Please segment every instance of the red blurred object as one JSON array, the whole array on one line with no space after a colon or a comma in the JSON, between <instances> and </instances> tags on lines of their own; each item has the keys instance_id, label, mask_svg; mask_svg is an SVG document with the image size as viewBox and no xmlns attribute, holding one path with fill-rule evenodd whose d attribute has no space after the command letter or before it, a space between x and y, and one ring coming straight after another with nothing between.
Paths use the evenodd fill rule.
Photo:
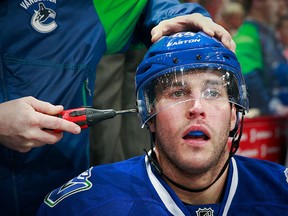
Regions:
<instances>
[{"instance_id":1,"label":"red blurred object","mask_svg":"<svg viewBox=\"0 0 288 216\"><path fill-rule=\"evenodd\" d=\"M272 161L277 163L284 164L285 162L287 147L287 140L288 124L287 122L288 118L283 117L269 116L264 117L248 118L244 118L243 132L239 148L236 154L254 158L262 159Z\"/></svg>"}]
</instances>

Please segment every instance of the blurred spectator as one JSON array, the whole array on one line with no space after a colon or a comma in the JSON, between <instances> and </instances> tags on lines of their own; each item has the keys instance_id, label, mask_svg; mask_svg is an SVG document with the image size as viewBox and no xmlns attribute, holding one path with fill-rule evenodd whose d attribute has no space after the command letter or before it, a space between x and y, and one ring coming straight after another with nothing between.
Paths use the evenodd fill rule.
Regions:
<instances>
[{"instance_id":1,"label":"blurred spectator","mask_svg":"<svg viewBox=\"0 0 288 216\"><path fill-rule=\"evenodd\" d=\"M287 102L280 99L283 99L282 89L287 87L288 81L288 66L286 60L278 46L279 42L275 36L275 27L279 18L280 0L275 1L267 0L244 0L242 1L246 14L245 20L234 37L237 46L236 49L236 54L241 64L242 70L247 84L249 97L250 107L252 111L250 115L256 114L267 115L275 114L278 115L287 115L288 111L288 107L284 105Z\"/></svg>"},{"instance_id":2,"label":"blurred spectator","mask_svg":"<svg viewBox=\"0 0 288 216\"><path fill-rule=\"evenodd\" d=\"M283 17L288 14L288 0L277 0L280 1L279 14L278 13L279 17Z\"/></svg>"},{"instance_id":3,"label":"blurred spectator","mask_svg":"<svg viewBox=\"0 0 288 216\"><path fill-rule=\"evenodd\" d=\"M188 2L196 2L203 6L210 14L213 19L217 20L219 12L227 0L212 0L214 1L208 0L182 0L183 3Z\"/></svg>"},{"instance_id":4,"label":"blurred spectator","mask_svg":"<svg viewBox=\"0 0 288 216\"><path fill-rule=\"evenodd\" d=\"M243 6L240 3L236 2L228 2L225 4L222 5L224 6L220 9L219 14L219 16L216 22L223 26L225 29L229 31L231 35L234 35L243 22L245 13L244 10Z\"/></svg>"},{"instance_id":5,"label":"blurred spectator","mask_svg":"<svg viewBox=\"0 0 288 216\"><path fill-rule=\"evenodd\" d=\"M281 4L279 12L279 18L278 22L276 26L276 34L280 44L283 54L287 60L288 58L288 1L286 0L280 0L280 4Z\"/></svg>"},{"instance_id":6,"label":"blurred spectator","mask_svg":"<svg viewBox=\"0 0 288 216\"><path fill-rule=\"evenodd\" d=\"M277 34L277 38L279 39L280 45L283 51L282 51L284 56L288 59L288 13L287 15L280 17L279 21L276 28Z\"/></svg>"},{"instance_id":7,"label":"blurred spectator","mask_svg":"<svg viewBox=\"0 0 288 216\"><path fill-rule=\"evenodd\" d=\"M208 10L215 22L221 25L233 35L235 33L242 23L244 18L244 14L245 12L243 7L241 3L235 1L227 0L215 0L211 1L207 0L182 0L182 2L196 2L203 6L204 8Z\"/></svg>"}]
</instances>

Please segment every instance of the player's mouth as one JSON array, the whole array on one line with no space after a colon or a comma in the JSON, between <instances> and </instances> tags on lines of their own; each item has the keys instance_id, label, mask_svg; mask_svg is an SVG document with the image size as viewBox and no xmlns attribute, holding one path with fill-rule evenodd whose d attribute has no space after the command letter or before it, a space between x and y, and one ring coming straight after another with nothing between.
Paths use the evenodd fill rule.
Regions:
<instances>
[{"instance_id":1,"label":"player's mouth","mask_svg":"<svg viewBox=\"0 0 288 216\"><path fill-rule=\"evenodd\" d=\"M208 134L202 130L191 130L193 131L189 131L184 137L183 135L183 139L188 140L201 140L205 141L209 139L210 138Z\"/></svg>"}]
</instances>

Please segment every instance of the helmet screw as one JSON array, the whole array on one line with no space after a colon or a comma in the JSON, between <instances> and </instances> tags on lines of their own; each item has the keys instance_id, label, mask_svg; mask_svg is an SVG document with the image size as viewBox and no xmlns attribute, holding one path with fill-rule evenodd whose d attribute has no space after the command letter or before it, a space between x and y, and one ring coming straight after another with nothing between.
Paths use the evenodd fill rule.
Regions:
<instances>
[{"instance_id":1,"label":"helmet screw","mask_svg":"<svg viewBox=\"0 0 288 216\"><path fill-rule=\"evenodd\" d=\"M202 57L199 53L196 57L197 60L200 60Z\"/></svg>"},{"instance_id":2,"label":"helmet screw","mask_svg":"<svg viewBox=\"0 0 288 216\"><path fill-rule=\"evenodd\" d=\"M173 61L173 63L177 64L179 61L179 59L178 58L174 58Z\"/></svg>"}]
</instances>

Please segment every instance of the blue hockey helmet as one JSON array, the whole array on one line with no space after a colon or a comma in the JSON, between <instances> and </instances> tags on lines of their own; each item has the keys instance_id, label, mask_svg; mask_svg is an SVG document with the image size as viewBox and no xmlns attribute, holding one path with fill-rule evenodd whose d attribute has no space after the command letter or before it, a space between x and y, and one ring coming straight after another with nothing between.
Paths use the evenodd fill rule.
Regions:
<instances>
[{"instance_id":1,"label":"blue hockey helmet","mask_svg":"<svg viewBox=\"0 0 288 216\"><path fill-rule=\"evenodd\" d=\"M166 82L170 86L175 81L169 81L169 79L182 76L188 73L207 72L215 74L221 74L220 78L227 92L229 102L235 104L238 112L248 112L248 99L245 82L241 72L240 65L234 53L227 48L220 42L216 39L202 32L182 32L169 36L164 36L149 49L140 65L138 66L135 79L138 109L143 126L155 115L155 110L152 111L156 101L155 90L155 86L160 82ZM212 91L207 88L201 97L210 100L214 98Z\"/></svg>"}]
</instances>

